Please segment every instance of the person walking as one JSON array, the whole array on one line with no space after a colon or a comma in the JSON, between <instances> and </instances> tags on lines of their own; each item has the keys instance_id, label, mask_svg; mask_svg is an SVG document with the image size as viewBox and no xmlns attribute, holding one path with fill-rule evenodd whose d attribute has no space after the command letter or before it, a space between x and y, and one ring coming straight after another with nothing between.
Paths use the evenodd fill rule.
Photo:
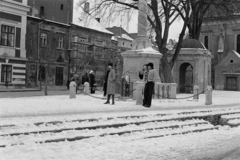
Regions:
<instances>
[{"instance_id":1,"label":"person walking","mask_svg":"<svg viewBox=\"0 0 240 160\"><path fill-rule=\"evenodd\" d=\"M115 97L114 98L115 94L115 83L116 85L115 70L113 68L113 64L111 63L108 64L108 69L105 79L104 90L104 94L107 95L107 101L103 104L109 104L110 102L110 98L112 95L112 105L116 104L115 103L114 99Z\"/></svg>"},{"instance_id":2,"label":"person walking","mask_svg":"<svg viewBox=\"0 0 240 160\"><path fill-rule=\"evenodd\" d=\"M93 70L91 70L89 75L90 85L90 93L93 94L95 93L95 89L96 85L95 76Z\"/></svg>"},{"instance_id":3,"label":"person walking","mask_svg":"<svg viewBox=\"0 0 240 160\"><path fill-rule=\"evenodd\" d=\"M146 78L147 79L146 84L144 90L144 97L143 106L146 107L150 107L152 102L152 97L154 89L154 85L157 80L158 77L157 72L154 68L154 67L153 63L150 63L147 65L148 69L148 74Z\"/></svg>"}]
</instances>

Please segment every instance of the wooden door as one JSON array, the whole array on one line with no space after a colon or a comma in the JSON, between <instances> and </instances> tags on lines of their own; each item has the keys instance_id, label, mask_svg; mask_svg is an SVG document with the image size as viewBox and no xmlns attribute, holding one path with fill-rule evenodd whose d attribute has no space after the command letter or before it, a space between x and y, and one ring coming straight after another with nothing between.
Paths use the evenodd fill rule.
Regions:
<instances>
[{"instance_id":1,"label":"wooden door","mask_svg":"<svg viewBox=\"0 0 240 160\"><path fill-rule=\"evenodd\" d=\"M237 89L237 77L227 77L226 80L226 90L232 91L236 91Z\"/></svg>"},{"instance_id":2,"label":"wooden door","mask_svg":"<svg viewBox=\"0 0 240 160\"><path fill-rule=\"evenodd\" d=\"M63 85L63 67L56 67L56 75L55 84L61 86L59 85Z\"/></svg>"}]
</instances>

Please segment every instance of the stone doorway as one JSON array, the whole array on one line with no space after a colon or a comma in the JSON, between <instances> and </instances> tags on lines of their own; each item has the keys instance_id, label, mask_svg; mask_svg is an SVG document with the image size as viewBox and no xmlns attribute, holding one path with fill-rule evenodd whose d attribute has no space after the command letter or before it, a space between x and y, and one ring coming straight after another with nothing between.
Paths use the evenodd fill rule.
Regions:
<instances>
[{"instance_id":1,"label":"stone doorway","mask_svg":"<svg viewBox=\"0 0 240 160\"><path fill-rule=\"evenodd\" d=\"M236 91L237 89L237 77L233 76L234 77L226 77L226 90L232 91Z\"/></svg>"},{"instance_id":2,"label":"stone doorway","mask_svg":"<svg viewBox=\"0 0 240 160\"><path fill-rule=\"evenodd\" d=\"M56 77L55 84L59 86L63 85L63 67L56 67Z\"/></svg>"},{"instance_id":3,"label":"stone doorway","mask_svg":"<svg viewBox=\"0 0 240 160\"><path fill-rule=\"evenodd\" d=\"M179 83L179 89L180 93L192 93L193 89L193 68L191 64L189 63L184 63L180 66Z\"/></svg>"}]
</instances>

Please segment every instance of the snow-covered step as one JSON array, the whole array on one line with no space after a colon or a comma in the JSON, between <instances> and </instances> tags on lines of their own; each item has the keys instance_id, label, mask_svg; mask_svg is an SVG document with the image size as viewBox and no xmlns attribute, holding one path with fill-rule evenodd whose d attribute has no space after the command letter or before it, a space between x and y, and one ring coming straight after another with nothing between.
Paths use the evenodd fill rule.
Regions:
<instances>
[{"instance_id":1,"label":"snow-covered step","mask_svg":"<svg viewBox=\"0 0 240 160\"><path fill-rule=\"evenodd\" d=\"M240 114L238 113L234 113L230 114L226 114L221 116L220 121L221 125L225 125L236 126L240 125Z\"/></svg>"},{"instance_id":2,"label":"snow-covered step","mask_svg":"<svg viewBox=\"0 0 240 160\"><path fill-rule=\"evenodd\" d=\"M240 126L240 118L236 119L233 119L228 121L227 124L231 126L231 127L235 127Z\"/></svg>"},{"instance_id":3,"label":"snow-covered step","mask_svg":"<svg viewBox=\"0 0 240 160\"><path fill-rule=\"evenodd\" d=\"M236 114L237 109L232 111L219 110L221 111L216 111L213 113L206 112L202 113L200 112L188 113L184 112L183 114L174 114L162 116L163 115L157 115L143 116L132 118L131 117L125 118L119 118L103 119L96 121L85 121L77 122L79 121L56 123L59 122L53 123L43 123L36 126L37 125L31 124L21 124L20 126L16 126L8 128L6 127L2 128L0 132L0 137L2 134L2 136L7 134L11 135L30 134L35 134L49 132L59 132L76 129L74 130L95 129L100 128L119 127L134 124L138 125L143 123L167 121L180 120L186 120L199 118L203 118L212 121L212 116L217 115L217 116L221 116L221 114L231 114L235 113ZM219 120L217 117L217 121Z\"/></svg>"},{"instance_id":4,"label":"snow-covered step","mask_svg":"<svg viewBox=\"0 0 240 160\"><path fill-rule=\"evenodd\" d=\"M54 142L65 141L69 141L80 140L84 138L99 137L97 136L102 137L112 135L125 135L138 132L141 133L146 131L157 130L162 133L168 131L170 131L175 130L178 134L178 130L184 128L191 126L193 128L199 128L199 126L213 126L210 124L202 120L189 120L187 121L179 122L181 121L166 122L155 122L139 125L130 125L122 127L116 128L97 129L93 130L83 130L79 131L79 130L64 131L60 133L47 133L33 134L27 135L7 136L1 136L0 139L0 146L13 145L17 144L32 143L36 142L43 143Z\"/></svg>"}]
</instances>

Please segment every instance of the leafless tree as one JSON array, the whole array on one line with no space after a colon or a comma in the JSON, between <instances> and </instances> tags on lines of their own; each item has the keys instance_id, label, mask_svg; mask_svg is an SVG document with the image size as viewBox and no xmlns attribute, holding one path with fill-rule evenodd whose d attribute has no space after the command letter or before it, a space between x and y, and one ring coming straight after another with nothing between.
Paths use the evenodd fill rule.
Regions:
<instances>
[{"instance_id":1,"label":"leafless tree","mask_svg":"<svg viewBox=\"0 0 240 160\"><path fill-rule=\"evenodd\" d=\"M54 74L54 69L50 66L54 66L58 57L58 55L56 53L57 44L57 40L54 32L49 32L48 34L48 38L47 45L45 46L40 47L39 58L39 63L41 67L40 68L40 81L44 72L45 76L45 87L44 92L45 90L45 95L48 95L48 91L47 87L49 82L49 79L53 77L51 76L56 74Z\"/></svg>"},{"instance_id":2,"label":"leafless tree","mask_svg":"<svg viewBox=\"0 0 240 160\"><path fill-rule=\"evenodd\" d=\"M199 40L200 35L203 22L207 19L213 20L214 17L215 21L221 20L225 18L229 21L234 20L234 16L240 11L240 2L235 0L192 0L190 1L191 11L191 18L188 24L187 23L187 27L189 31L190 38L194 39ZM185 15L181 14L181 11L176 8L177 10L180 14L180 16L183 20L187 19Z\"/></svg>"},{"instance_id":3,"label":"leafless tree","mask_svg":"<svg viewBox=\"0 0 240 160\"><path fill-rule=\"evenodd\" d=\"M190 18L191 11L190 0L181 1L179 0L147 0L149 9L148 16L148 20L151 27L155 33L155 39L159 52L163 54L163 56L161 60L160 73L163 77L163 82L174 82L171 74L171 70L178 56L181 46L182 41ZM107 15L107 19L111 18L116 18L116 16L132 13L136 10L138 10L138 2L130 0L126 1L127 0L98 0L96 4L91 10L90 14L98 13L101 18ZM181 31L178 42L179 42L177 46L176 51L172 60L168 61L168 50L166 47L169 34L169 28L177 18L179 16L179 12L177 12L176 8L186 17L184 20L184 24ZM79 1L80 6L86 1ZM101 10L101 12L98 11Z\"/></svg>"}]
</instances>

